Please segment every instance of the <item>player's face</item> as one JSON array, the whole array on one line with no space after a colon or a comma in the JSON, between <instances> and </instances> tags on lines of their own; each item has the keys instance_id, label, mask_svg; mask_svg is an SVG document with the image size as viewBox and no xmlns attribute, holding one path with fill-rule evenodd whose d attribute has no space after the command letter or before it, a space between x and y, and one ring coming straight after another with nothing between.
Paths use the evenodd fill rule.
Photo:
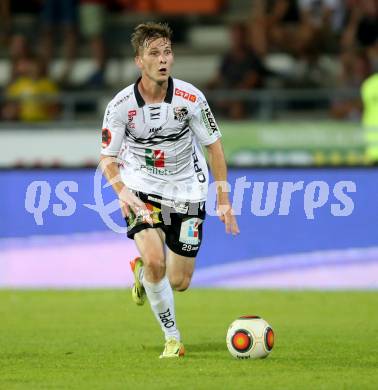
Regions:
<instances>
[{"instance_id":1,"label":"player's face","mask_svg":"<svg viewBox=\"0 0 378 390\"><path fill-rule=\"evenodd\" d=\"M163 38L159 38L151 41L147 41L139 56L136 58L136 62L142 73L152 80L161 83L167 81L170 75L174 59L170 40Z\"/></svg>"}]
</instances>

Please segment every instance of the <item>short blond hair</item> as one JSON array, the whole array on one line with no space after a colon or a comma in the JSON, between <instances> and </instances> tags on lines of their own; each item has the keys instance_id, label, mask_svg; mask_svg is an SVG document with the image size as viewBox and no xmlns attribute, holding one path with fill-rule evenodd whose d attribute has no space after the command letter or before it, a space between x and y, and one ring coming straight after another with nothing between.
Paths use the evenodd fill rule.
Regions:
<instances>
[{"instance_id":1,"label":"short blond hair","mask_svg":"<svg viewBox=\"0 0 378 390\"><path fill-rule=\"evenodd\" d=\"M133 47L136 56L140 54L140 49L146 47L149 41L154 40L160 38L165 38L171 41L172 35L172 30L167 23L147 22L136 26L131 37L131 43Z\"/></svg>"}]
</instances>

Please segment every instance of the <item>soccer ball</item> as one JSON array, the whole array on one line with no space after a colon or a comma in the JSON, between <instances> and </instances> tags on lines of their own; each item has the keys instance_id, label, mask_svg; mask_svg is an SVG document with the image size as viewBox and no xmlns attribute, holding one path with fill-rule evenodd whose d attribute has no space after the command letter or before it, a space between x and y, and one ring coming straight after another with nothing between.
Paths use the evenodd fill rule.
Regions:
<instances>
[{"instance_id":1,"label":"soccer ball","mask_svg":"<svg viewBox=\"0 0 378 390\"><path fill-rule=\"evenodd\" d=\"M260 358L266 358L272 349L274 344L274 333L270 325L263 319L257 316L242 316L232 322L228 329L226 339L228 349L232 356L239 359Z\"/></svg>"}]
</instances>

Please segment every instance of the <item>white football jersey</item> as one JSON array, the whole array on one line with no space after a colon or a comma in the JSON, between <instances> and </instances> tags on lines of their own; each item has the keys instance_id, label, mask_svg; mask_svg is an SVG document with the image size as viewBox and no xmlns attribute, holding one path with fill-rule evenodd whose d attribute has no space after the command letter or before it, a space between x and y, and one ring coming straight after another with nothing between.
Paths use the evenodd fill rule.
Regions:
<instances>
[{"instance_id":1,"label":"white football jersey","mask_svg":"<svg viewBox=\"0 0 378 390\"><path fill-rule=\"evenodd\" d=\"M221 135L213 115L202 92L189 83L176 79L169 78L167 91L164 101L160 103L146 104L138 89L138 84L140 80L122 90L111 100L106 109L103 122L102 137L102 155L116 156L121 159L121 177L128 188L150 194L159 195L172 200L196 202L206 200L209 180L207 165L202 149L202 145L209 145L215 142Z\"/></svg>"}]
</instances>

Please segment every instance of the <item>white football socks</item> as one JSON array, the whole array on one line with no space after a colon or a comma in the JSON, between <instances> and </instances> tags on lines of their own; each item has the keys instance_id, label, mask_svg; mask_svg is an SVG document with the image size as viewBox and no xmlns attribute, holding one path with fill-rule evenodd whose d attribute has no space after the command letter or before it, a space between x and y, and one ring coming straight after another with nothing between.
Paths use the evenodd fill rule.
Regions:
<instances>
[{"instance_id":1,"label":"white football socks","mask_svg":"<svg viewBox=\"0 0 378 390\"><path fill-rule=\"evenodd\" d=\"M157 283L148 282L143 275L143 279L142 281L153 312L157 320L160 324L161 328L165 335L165 339L173 337L180 341L180 334L177 328L175 316L173 291L166 275L164 276L162 280Z\"/></svg>"}]
</instances>

